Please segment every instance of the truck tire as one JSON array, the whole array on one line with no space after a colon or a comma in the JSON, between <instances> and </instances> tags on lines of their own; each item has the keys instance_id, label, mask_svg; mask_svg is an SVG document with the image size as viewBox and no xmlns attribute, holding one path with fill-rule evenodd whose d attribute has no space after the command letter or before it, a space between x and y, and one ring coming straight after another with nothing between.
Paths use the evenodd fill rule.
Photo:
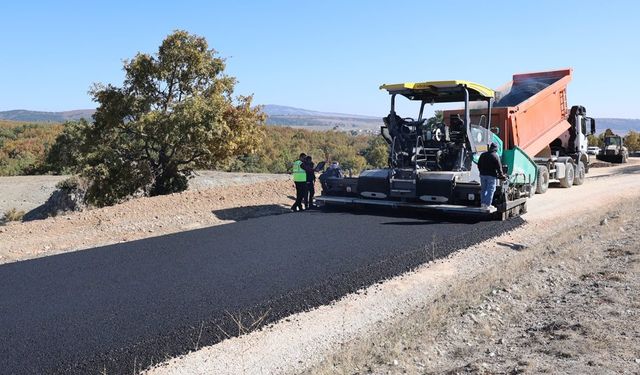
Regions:
<instances>
[{"instance_id":1,"label":"truck tire","mask_svg":"<svg viewBox=\"0 0 640 375\"><path fill-rule=\"evenodd\" d=\"M578 163L577 169L576 169L574 178L573 185L582 185L584 182L585 177L586 173L584 164L581 160Z\"/></svg>"},{"instance_id":2,"label":"truck tire","mask_svg":"<svg viewBox=\"0 0 640 375\"><path fill-rule=\"evenodd\" d=\"M543 194L547 191L549 183L549 172L546 166L538 166L538 175L536 181L536 194Z\"/></svg>"},{"instance_id":3,"label":"truck tire","mask_svg":"<svg viewBox=\"0 0 640 375\"><path fill-rule=\"evenodd\" d=\"M566 163L565 166L565 176L558 181L560 181L560 185L564 188L569 188L573 186L575 174L574 176L574 167L572 163Z\"/></svg>"}]
</instances>

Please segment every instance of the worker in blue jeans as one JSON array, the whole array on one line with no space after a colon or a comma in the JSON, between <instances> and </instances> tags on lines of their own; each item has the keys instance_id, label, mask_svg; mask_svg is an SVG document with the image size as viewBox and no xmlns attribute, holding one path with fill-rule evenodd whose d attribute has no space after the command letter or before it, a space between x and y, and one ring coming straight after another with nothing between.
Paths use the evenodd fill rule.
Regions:
<instances>
[{"instance_id":1,"label":"worker in blue jeans","mask_svg":"<svg viewBox=\"0 0 640 375\"><path fill-rule=\"evenodd\" d=\"M492 206L493 197L497 187L497 179L507 179L502 170L502 165L499 157L497 153L497 146L495 143L491 143L487 152L484 152L480 157L477 164L479 169L481 186L481 207L488 208Z\"/></svg>"}]
</instances>

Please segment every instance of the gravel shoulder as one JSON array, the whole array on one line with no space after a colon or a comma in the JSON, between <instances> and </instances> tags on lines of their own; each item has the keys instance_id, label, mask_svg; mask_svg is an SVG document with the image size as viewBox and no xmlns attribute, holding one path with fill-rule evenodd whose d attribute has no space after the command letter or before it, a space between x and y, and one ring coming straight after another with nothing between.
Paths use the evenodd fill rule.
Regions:
<instances>
[{"instance_id":1,"label":"gravel shoulder","mask_svg":"<svg viewBox=\"0 0 640 375\"><path fill-rule=\"evenodd\" d=\"M635 253L615 261L628 263L603 264L611 244L622 243L622 254L635 244L637 224L630 219L639 215L640 206L626 204L639 199L640 163L636 161L627 165L592 170L585 184L571 189L551 189L544 195L534 197L530 202L525 225L506 234L458 252L445 260L429 263L410 273L364 289L327 306L292 316L264 329L199 350L150 370L150 374L262 373L267 374L314 373L510 373L552 371L563 361L560 372L575 373L605 372L610 364L621 371L637 372L638 338L632 326L639 313L636 289ZM609 272L617 267L630 277L620 282L619 288L628 292L610 307L623 315L612 323L617 329L608 326L608 311L584 307L584 301L589 300L597 305L601 298L584 280ZM619 332L629 332L627 343L616 346L615 355L607 355L605 343L617 340ZM490 315L486 308L487 298L500 310L511 314ZM584 324L592 335L582 341L576 336L582 333L576 324ZM564 342L553 343L548 333L570 336ZM515 306L502 305L498 298L511 299L519 302ZM569 300L574 287L585 296ZM598 316L604 316L605 324L595 324ZM569 342L574 344L565 351L558 351ZM616 295L618 290L611 289L609 295ZM607 225L599 225L606 217ZM574 367L580 360L583 367ZM589 350L598 352L589 356Z\"/></svg>"},{"instance_id":2,"label":"gravel shoulder","mask_svg":"<svg viewBox=\"0 0 640 375\"><path fill-rule=\"evenodd\" d=\"M374 335L359 336L349 341L339 350L303 372L309 374L358 373L385 374L513 374L526 373L585 374L593 373L604 374L635 373L640 372L640 328L637 324L640 308L637 291L640 286L640 250L637 245L640 223L634 219L640 212L640 204L636 201L630 205L610 210L593 218L600 219L582 224L570 232L561 233L552 240L534 245L510 244L512 250L522 253L503 263L499 270L489 268L491 273L478 276L466 282L455 284L430 304L422 307L377 329Z\"/></svg>"}]
</instances>

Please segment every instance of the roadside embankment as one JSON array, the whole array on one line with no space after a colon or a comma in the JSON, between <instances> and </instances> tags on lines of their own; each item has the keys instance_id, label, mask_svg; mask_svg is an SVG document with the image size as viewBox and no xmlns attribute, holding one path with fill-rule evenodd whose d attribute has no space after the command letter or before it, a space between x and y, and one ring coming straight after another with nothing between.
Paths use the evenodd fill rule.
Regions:
<instances>
[{"instance_id":1,"label":"roadside embankment","mask_svg":"<svg viewBox=\"0 0 640 375\"><path fill-rule=\"evenodd\" d=\"M113 206L76 212L40 220L24 222L12 222L0 227L0 264L104 245L123 242L236 221L254 217L289 212L291 196L295 191L288 175L230 174L219 172L200 172L201 177L194 179L192 188L185 192L162 196L138 198ZM22 178L18 188L24 189L35 184L27 178ZM2 184L0 178L0 188L9 189L10 184ZM47 197L40 197L42 203Z\"/></svg>"}]
</instances>

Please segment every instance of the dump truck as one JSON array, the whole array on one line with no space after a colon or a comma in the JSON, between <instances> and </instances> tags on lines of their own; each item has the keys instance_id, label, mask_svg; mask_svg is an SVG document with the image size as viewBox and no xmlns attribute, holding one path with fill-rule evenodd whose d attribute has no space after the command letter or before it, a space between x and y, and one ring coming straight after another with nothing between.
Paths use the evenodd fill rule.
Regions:
<instances>
[{"instance_id":1,"label":"dump truck","mask_svg":"<svg viewBox=\"0 0 640 375\"><path fill-rule=\"evenodd\" d=\"M560 186L566 188L583 183L589 170L588 142L587 136L596 132L596 121L588 116L584 106L576 105L569 109L567 103L567 86L572 78L572 69L566 69L513 75L512 80L496 90L495 104L491 112L491 130L500 137L506 149L519 147L537 164L536 193L542 194L547 191L550 182L558 182ZM445 122L450 124L452 118L458 118L465 110L449 110L444 112ZM479 121L487 114L481 109L473 109L470 114L472 123Z\"/></svg>"},{"instance_id":2,"label":"dump truck","mask_svg":"<svg viewBox=\"0 0 640 375\"><path fill-rule=\"evenodd\" d=\"M596 156L598 160L615 163L627 163L629 155L628 149L624 145L622 137L617 135L606 135L604 138L604 145L601 149L597 156Z\"/></svg>"},{"instance_id":3,"label":"dump truck","mask_svg":"<svg viewBox=\"0 0 640 375\"><path fill-rule=\"evenodd\" d=\"M413 83L385 84L379 87L390 94L390 112L383 120L381 134L388 144L388 168L363 171L358 177L346 178L329 178L324 181L322 195L316 198L318 205L363 205L479 215L501 219L517 216L526 212L526 199L531 196L537 174L537 164L516 144L505 145L497 135L491 132L492 107L495 95L493 90L479 84L468 81L451 80L447 81L432 81ZM487 150L491 143L499 143L499 152L506 167L507 178L498 185L491 207L480 207L481 186L477 165L479 154ZM464 103L464 108L459 115L450 118L445 122L429 122L424 114L426 105ZM396 113L397 100L403 100L405 105L414 107L416 117L402 117ZM475 111L476 117L471 117L472 105Z\"/></svg>"}]
</instances>

